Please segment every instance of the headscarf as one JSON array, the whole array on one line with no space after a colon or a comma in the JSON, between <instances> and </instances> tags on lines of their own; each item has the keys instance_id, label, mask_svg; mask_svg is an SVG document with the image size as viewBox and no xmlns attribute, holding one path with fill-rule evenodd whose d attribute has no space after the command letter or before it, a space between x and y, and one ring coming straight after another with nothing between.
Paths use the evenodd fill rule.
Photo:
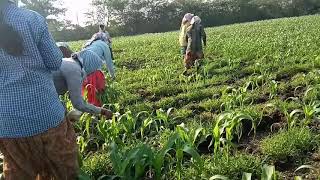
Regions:
<instances>
[{"instance_id":1,"label":"headscarf","mask_svg":"<svg viewBox=\"0 0 320 180\"><path fill-rule=\"evenodd\" d=\"M101 40L107 43L107 44L109 43L108 39L105 34L106 33L100 32L96 33L92 36L92 38L84 45L84 49L85 48L89 46L93 44L92 43L98 40Z\"/></svg>"},{"instance_id":2,"label":"headscarf","mask_svg":"<svg viewBox=\"0 0 320 180\"><path fill-rule=\"evenodd\" d=\"M191 21L194 16L194 14L188 13L186 14L185 14L182 21L184 22L189 21Z\"/></svg>"},{"instance_id":3,"label":"headscarf","mask_svg":"<svg viewBox=\"0 0 320 180\"><path fill-rule=\"evenodd\" d=\"M196 16L194 16L191 21L190 24L193 24L191 25L196 24L200 24L201 22L201 21L200 17Z\"/></svg>"}]
</instances>

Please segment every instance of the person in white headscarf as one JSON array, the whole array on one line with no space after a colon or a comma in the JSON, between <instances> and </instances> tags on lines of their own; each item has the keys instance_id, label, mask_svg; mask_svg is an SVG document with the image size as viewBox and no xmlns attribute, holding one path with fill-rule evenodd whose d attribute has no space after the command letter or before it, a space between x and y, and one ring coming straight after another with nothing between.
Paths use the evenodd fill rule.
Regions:
<instances>
[{"instance_id":1,"label":"person in white headscarf","mask_svg":"<svg viewBox=\"0 0 320 180\"><path fill-rule=\"evenodd\" d=\"M203 59L204 57L203 49L203 45L206 46L207 41L206 34L204 30L204 27L202 26L200 17L196 16L194 16L191 21L190 24L192 24L188 27L187 32L187 47L185 59L185 66L186 70L191 68L194 64L196 60Z\"/></svg>"},{"instance_id":2,"label":"person in white headscarf","mask_svg":"<svg viewBox=\"0 0 320 180\"><path fill-rule=\"evenodd\" d=\"M181 53L184 59L185 54L186 56L187 42L186 36L187 28L191 25L190 23L194 15L190 13L186 13L188 14L185 14L182 20L180 31L179 40L180 45L181 49Z\"/></svg>"}]
</instances>

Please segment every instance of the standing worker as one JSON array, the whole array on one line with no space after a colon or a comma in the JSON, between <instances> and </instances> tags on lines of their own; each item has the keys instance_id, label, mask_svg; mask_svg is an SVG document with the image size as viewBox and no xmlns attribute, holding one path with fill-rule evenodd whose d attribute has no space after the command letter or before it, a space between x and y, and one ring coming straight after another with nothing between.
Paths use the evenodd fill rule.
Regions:
<instances>
[{"instance_id":1,"label":"standing worker","mask_svg":"<svg viewBox=\"0 0 320 180\"><path fill-rule=\"evenodd\" d=\"M114 59L112 48L112 39L109 32L105 30L107 29L106 28L105 25L101 24L100 26L99 24L99 32L97 33L102 34L103 38L105 38L105 42L108 44L110 51L112 60L113 59Z\"/></svg>"},{"instance_id":2,"label":"standing worker","mask_svg":"<svg viewBox=\"0 0 320 180\"><path fill-rule=\"evenodd\" d=\"M191 25L190 23L192 19L194 16L194 15L190 13L186 13L188 14L185 14L182 20L180 30L179 41L181 49L181 53L183 57L183 59L185 58L187 46L188 45L187 38L187 30L190 25Z\"/></svg>"},{"instance_id":3,"label":"standing worker","mask_svg":"<svg viewBox=\"0 0 320 180\"><path fill-rule=\"evenodd\" d=\"M65 118L65 108L61 103L53 83L51 71L59 70L61 63L62 55L48 31L46 20L35 12L19 8L13 3L7 0L0 0L0 101L0 150L4 156L4 164L3 171L5 180L41 180L45 179L66 180L72 180L77 178L78 170L76 136L72 125L69 120Z\"/></svg>"},{"instance_id":4,"label":"standing worker","mask_svg":"<svg viewBox=\"0 0 320 180\"><path fill-rule=\"evenodd\" d=\"M185 63L186 73L188 69L189 69L194 65L196 60L202 59L204 58L203 47L203 45L206 46L207 42L206 34L204 30L204 28L201 24L201 20L198 16L194 16L190 22L191 26L188 27L187 32L187 40L188 44L186 52Z\"/></svg>"}]
</instances>

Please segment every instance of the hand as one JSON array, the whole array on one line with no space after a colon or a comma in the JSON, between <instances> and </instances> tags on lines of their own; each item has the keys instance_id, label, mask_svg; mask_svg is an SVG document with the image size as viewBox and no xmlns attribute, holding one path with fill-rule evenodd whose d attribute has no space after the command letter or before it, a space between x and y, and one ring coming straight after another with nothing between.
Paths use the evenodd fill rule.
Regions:
<instances>
[{"instance_id":1,"label":"hand","mask_svg":"<svg viewBox=\"0 0 320 180\"><path fill-rule=\"evenodd\" d=\"M107 119L111 119L113 116L113 114L110 110L103 108L101 110L101 115L105 116L106 118Z\"/></svg>"},{"instance_id":2,"label":"hand","mask_svg":"<svg viewBox=\"0 0 320 180\"><path fill-rule=\"evenodd\" d=\"M72 122L76 122L79 121L79 120L81 117L83 113L80 111L73 109L75 110L70 111L67 115L66 118Z\"/></svg>"}]
</instances>

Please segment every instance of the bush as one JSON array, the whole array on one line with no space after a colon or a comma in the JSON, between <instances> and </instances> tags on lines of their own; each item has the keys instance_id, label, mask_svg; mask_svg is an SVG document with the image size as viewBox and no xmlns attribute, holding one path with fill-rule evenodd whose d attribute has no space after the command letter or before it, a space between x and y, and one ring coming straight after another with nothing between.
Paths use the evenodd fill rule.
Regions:
<instances>
[{"instance_id":1,"label":"bush","mask_svg":"<svg viewBox=\"0 0 320 180\"><path fill-rule=\"evenodd\" d=\"M242 173L245 172L252 173L254 177L258 177L261 173L261 160L257 157L251 156L253 155L241 154L236 154L236 155L228 157L224 156L214 157L216 158L212 157L210 159L205 161L205 166L201 175L201 179L208 179L214 175L223 175L228 177L232 179L241 179ZM193 168L189 168L184 171L184 177L181 179L199 179L197 173L197 171ZM209 158L205 158L203 159L207 159Z\"/></svg>"},{"instance_id":2,"label":"bush","mask_svg":"<svg viewBox=\"0 0 320 180\"><path fill-rule=\"evenodd\" d=\"M104 175L108 175L113 174L112 171L112 165L110 159L109 154L108 154L104 152L98 152L100 153L95 153L95 154L90 156L86 159L84 160L82 170L95 179L97 179L101 176Z\"/></svg>"},{"instance_id":3,"label":"bush","mask_svg":"<svg viewBox=\"0 0 320 180\"><path fill-rule=\"evenodd\" d=\"M267 138L262 141L261 144L261 149L263 154L268 156L275 160L288 160L288 158L296 158L303 154L305 153L303 152L310 151L315 145L314 139L314 135L309 128L300 128L296 127L286 131L282 131L275 135Z\"/></svg>"}]
</instances>

